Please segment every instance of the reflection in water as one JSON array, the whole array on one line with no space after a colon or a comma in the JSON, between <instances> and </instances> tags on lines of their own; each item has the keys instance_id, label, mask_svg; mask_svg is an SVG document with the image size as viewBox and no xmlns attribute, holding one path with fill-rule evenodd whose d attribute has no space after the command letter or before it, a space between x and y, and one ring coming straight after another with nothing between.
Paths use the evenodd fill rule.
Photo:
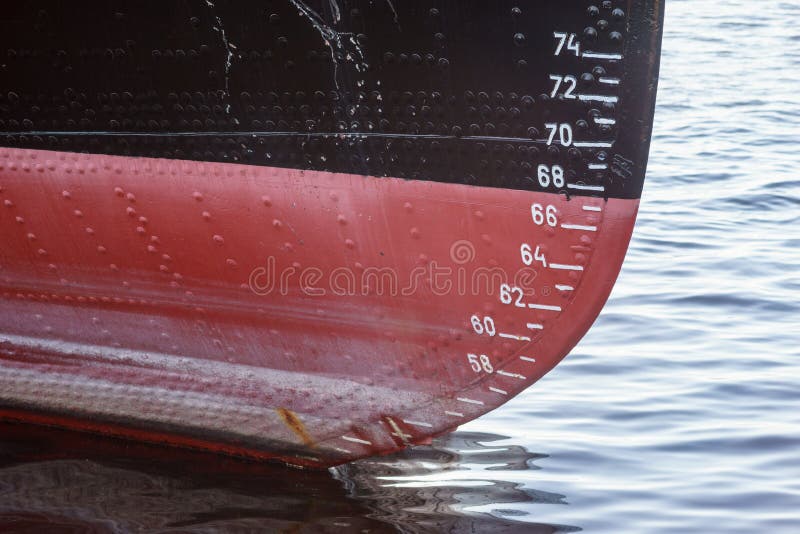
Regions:
<instances>
[{"instance_id":1,"label":"reflection in water","mask_svg":"<svg viewBox=\"0 0 800 534\"><path fill-rule=\"evenodd\" d=\"M457 432L438 439L429 447L417 447L392 456L366 459L333 469L334 475L345 483L349 494L372 509L370 516L397 527L401 532L559 532L579 530L574 528L523 522L487 514L469 512L469 508L492 505L499 515L513 515L516 504L525 503L541 503L566 504L562 495L525 489L518 484L501 480L498 471L540 469L532 462L547 455L531 453L517 445L495 445L491 442L507 439L498 435L483 433ZM513 510L504 510L504 504ZM521 516L526 512L516 511Z\"/></svg>"},{"instance_id":2,"label":"reflection in water","mask_svg":"<svg viewBox=\"0 0 800 534\"><path fill-rule=\"evenodd\" d=\"M565 532L579 529L528 522L529 517L510 518L519 503L565 504L564 496L532 490L502 480L494 471L539 469L532 463L545 455L533 454L518 446L492 444L505 438L496 435L460 432L438 439L429 447L420 447L395 455L361 461L320 472L298 470L223 457L21 425L0 423L0 532L312 532ZM470 507L490 506L494 514L470 512Z\"/></svg>"}]
</instances>

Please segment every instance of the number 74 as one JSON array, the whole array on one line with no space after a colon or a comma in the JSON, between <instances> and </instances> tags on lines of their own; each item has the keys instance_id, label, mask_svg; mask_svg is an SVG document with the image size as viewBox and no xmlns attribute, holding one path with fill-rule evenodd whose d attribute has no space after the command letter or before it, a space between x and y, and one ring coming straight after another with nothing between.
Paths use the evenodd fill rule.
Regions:
<instances>
[{"instance_id":1,"label":"number 74","mask_svg":"<svg viewBox=\"0 0 800 534\"><path fill-rule=\"evenodd\" d=\"M575 57L580 55L580 42L576 40L576 34L563 32L554 32L553 35L557 42L557 45L554 54L555 56L559 56L564 49L566 43L566 50L574 52Z\"/></svg>"}]
</instances>

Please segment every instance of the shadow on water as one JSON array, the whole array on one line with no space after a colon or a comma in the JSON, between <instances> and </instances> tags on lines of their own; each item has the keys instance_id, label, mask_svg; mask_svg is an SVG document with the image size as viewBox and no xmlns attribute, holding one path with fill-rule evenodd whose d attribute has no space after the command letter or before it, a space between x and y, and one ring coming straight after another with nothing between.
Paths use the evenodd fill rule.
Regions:
<instances>
[{"instance_id":1,"label":"shadow on water","mask_svg":"<svg viewBox=\"0 0 800 534\"><path fill-rule=\"evenodd\" d=\"M519 446L493 444L506 438L492 434L457 432L434 441L433 445L383 457L363 460L326 471L305 471L208 454L133 443L51 429L0 423L0 532L173 532L361 532L503 532L573 532L579 528L517 520L498 516L527 515L516 506L525 503L566 504L562 495L531 490L504 480L499 471L540 469L533 463L546 455L534 454ZM467 510L488 505L497 515Z\"/></svg>"}]
</instances>

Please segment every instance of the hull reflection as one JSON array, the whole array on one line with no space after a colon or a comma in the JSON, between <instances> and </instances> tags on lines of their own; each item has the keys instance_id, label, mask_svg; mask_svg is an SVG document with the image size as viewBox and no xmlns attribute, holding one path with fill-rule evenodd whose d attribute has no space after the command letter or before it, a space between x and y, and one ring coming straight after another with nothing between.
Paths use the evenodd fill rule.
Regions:
<instances>
[{"instance_id":1,"label":"hull reflection","mask_svg":"<svg viewBox=\"0 0 800 534\"><path fill-rule=\"evenodd\" d=\"M0 423L0 531L5 532L169 532L477 532L566 532L579 528L538 523L519 507L525 503L566 504L564 496L526 488L493 475L493 471L536 470L535 460L545 457L515 445L497 444L506 438L491 434L458 432L434 441L431 446L417 447L398 454L355 462L326 472L299 470L214 455L24 425ZM473 512L471 508L490 506L492 514Z\"/></svg>"}]
</instances>

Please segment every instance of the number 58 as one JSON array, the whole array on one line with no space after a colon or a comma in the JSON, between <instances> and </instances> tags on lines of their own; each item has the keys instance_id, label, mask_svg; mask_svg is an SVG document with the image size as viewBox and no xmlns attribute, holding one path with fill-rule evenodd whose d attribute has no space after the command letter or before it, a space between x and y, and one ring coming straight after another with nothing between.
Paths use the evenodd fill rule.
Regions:
<instances>
[{"instance_id":1,"label":"number 58","mask_svg":"<svg viewBox=\"0 0 800 534\"><path fill-rule=\"evenodd\" d=\"M484 354L478 355L469 353L467 356L467 358L473 371L477 373L481 372L482 370L488 373L493 373L493 367L488 356Z\"/></svg>"}]
</instances>

